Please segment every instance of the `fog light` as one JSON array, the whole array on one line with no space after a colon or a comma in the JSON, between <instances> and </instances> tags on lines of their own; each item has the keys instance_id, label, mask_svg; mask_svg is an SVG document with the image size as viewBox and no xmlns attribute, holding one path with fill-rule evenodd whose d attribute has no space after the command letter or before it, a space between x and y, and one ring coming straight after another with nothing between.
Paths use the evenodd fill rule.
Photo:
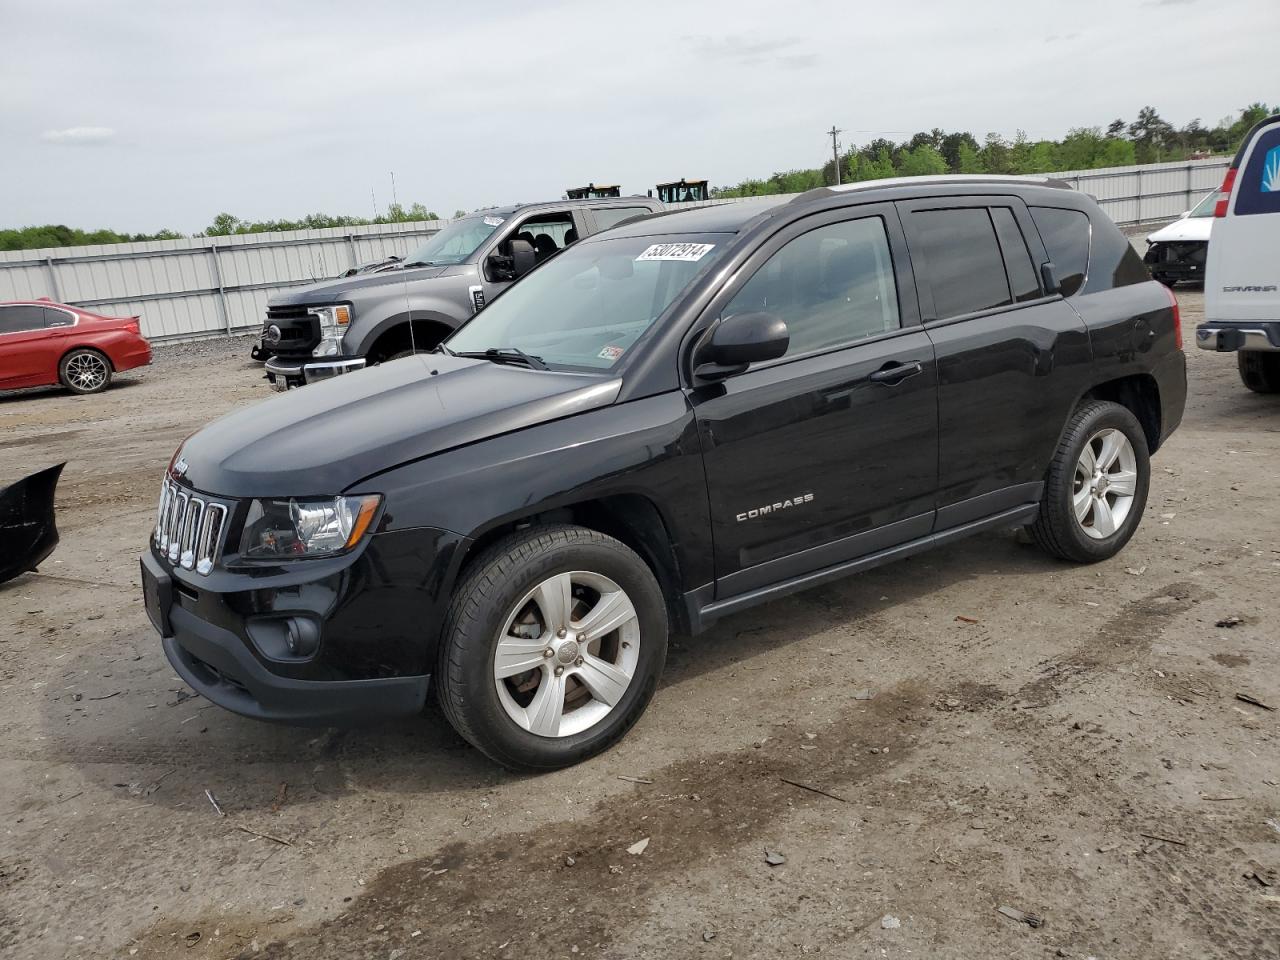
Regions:
<instances>
[{"instance_id":1,"label":"fog light","mask_svg":"<svg viewBox=\"0 0 1280 960\"><path fill-rule=\"evenodd\" d=\"M286 645L290 654L297 657L305 657L313 655L318 647L319 637L319 631L315 622L311 620L290 617L286 622Z\"/></svg>"}]
</instances>

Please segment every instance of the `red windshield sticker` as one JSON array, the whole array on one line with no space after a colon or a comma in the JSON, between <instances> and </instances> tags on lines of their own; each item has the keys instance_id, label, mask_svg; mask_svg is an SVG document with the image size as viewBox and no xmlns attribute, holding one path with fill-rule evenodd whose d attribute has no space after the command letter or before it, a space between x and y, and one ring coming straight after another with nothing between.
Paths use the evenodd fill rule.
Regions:
<instances>
[{"instance_id":1,"label":"red windshield sticker","mask_svg":"<svg viewBox=\"0 0 1280 960\"><path fill-rule=\"evenodd\" d=\"M623 355L625 348L614 345L607 345L597 354L598 358L611 361L615 361Z\"/></svg>"}]
</instances>

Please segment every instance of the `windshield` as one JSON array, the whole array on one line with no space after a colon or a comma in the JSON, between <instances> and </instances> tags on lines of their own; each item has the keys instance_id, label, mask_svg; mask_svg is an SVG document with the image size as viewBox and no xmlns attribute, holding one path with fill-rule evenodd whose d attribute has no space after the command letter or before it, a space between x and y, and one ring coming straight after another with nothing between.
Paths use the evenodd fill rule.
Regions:
<instances>
[{"instance_id":1,"label":"windshield","mask_svg":"<svg viewBox=\"0 0 1280 960\"><path fill-rule=\"evenodd\" d=\"M439 265L453 265L465 261L502 223L504 218L494 215L463 218L450 224L405 258L404 266Z\"/></svg>"},{"instance_id":2,"label":"windshield","mask_svg":"<svg viewBox=\"0 0 1280 960\"><path fill-rule=\"evenodd\" d=\"M507 290L448 340L445 346L453 353L481 353L487 350L516 348L551 365L603 370L614 367L675 299L717 259L733 236L724 234L628 237L574 245Z\"/></svg>"},{"instance_id":3,"label":"windshield","mask_svg":"<svg viewBox=\"0 0 1280 960\"><path fill-rule=\"evenodd\" d=\"M1186 215L1191 218L1200 217L1212 217L1214 214L1214 208L1218 194L1216 191L1207 195Z\"/></svg>"}]
</instances>

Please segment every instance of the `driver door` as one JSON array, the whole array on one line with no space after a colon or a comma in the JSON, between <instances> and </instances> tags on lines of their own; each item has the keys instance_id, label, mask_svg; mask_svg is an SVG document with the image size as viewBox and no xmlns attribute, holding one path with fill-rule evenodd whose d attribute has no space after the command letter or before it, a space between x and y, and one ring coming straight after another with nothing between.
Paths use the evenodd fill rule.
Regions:
<instances>
[{"instance_id":1,"label":"driver door","mask_svg":"<svg viewBox=\"0 0 1280 960\"><path fill-rule=\"evenodd\" d=\"M536 259L541 262L580 237L586 236L589 231L581 210L572 206L561 209L544 210L521 217L512 218L515 222L503 225L498 232L499 236L490 246L480 261L480 267L483 302L488 303L514 281L499 278L490 264L490 258L510 256L511 239L522 236L535 246L535 254L542 247L545 252Z\"/></svg>"}]
</instances>

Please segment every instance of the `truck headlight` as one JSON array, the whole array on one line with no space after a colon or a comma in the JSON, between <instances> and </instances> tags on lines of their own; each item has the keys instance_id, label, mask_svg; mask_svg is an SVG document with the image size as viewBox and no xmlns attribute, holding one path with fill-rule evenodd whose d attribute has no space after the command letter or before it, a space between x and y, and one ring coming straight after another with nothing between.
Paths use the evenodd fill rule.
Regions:
<instances>
[{"instance_id":1,"label":"truck headlight","mask_svg":"<svg viewBox=\"0 0 1280 960\"><path fill-rule=\"evenodd\" d=\"M252 502L241 537L240 555L252 560L281 560L331 556L352 550L368 532L381 501L379 494L320 498L259 499Z\"/></svg>"},{"instance_id":2,"label":"truck headlight","mask_svg":"<svg viewBox=\"0 0 1280 960\"><path fill-rule=\"evenodd\" d=\"M346 304L307 308L308 315L319 317L321 328L321 341L313 351L313 356L319 357L334 356L341 354L341 342L350 321L350 307Z\"/></svg>"}]
</instances>

